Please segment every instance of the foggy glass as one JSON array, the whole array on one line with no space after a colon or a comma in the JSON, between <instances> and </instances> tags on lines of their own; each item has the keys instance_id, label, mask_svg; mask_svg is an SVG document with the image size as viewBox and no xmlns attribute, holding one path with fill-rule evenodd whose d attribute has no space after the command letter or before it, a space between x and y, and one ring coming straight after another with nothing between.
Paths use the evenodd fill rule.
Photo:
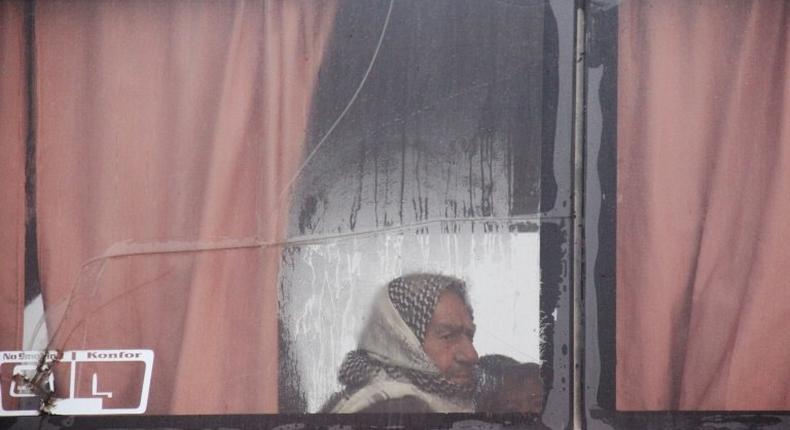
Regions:
<instances>
[{"instance_id":1,"label":"foggy glass","mask_svg":"<svg viewBox=\"0 0 790 430\"><path fill-rule=\"evenodd\" d=\"M428 2L346 1L339 8L334 31L319 77L310 123L306 162L293 185L288 244L283 253L280 292L280 409L284 412L317 412L332 393L340 389L336 374L345 354L356 348L356 337L369 310L373 294L396 276L416 272L441 273L466 280L478 330L474 343L480 356L499 353L523 362L541 363L540 296L540 225L543 200L553 204L557 186L551 174L557 97L556 27L547 1L436 1Z\"/></svg>"}]
</instances>

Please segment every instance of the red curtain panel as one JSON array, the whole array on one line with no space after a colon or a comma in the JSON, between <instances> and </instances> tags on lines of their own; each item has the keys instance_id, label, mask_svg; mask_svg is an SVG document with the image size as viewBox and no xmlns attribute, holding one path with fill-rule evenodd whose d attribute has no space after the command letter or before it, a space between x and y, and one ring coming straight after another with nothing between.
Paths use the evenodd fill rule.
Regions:
<instances>
[{"instance_id":1,"label":"red curtain panel","mask_svg":"<svg viewBox=\"0 0 790 430\"><path fill-rule=\"evenodd\" d=\"M22 315L24 304L24 263L25 213L25 142L27 131L26 119L27 115L23 3L16 1L0 2L0 152L0 221L0 295L0 350L14 350L22 347Z\"/></svg>"},{"instance_id":2,"label":"red curtain panel","mask_svg":"<svg viewBox=\"0 0 790 430\"><path fill-rule=\"evenodd\" d=\"M155 358L148 413L176 414L270 413L277 411L277 277L289 203L287 185L295 175L303 156L303 143L314 83L333 21L335 2L284 1L218 2L36 2L35 7L35 52L38 254L51 349L141 348L154 350ZM0 319L3 349L20 347L24 228L24 77L21 3L0 4L2 40L0 94L1 143L0 172L1 261ZM101 383L116 394L107 407L119 406L139 395L139 368L119 369Z\"/></svg>"},{"instance_id":3,"label":"red curtain panel","mask_svg":"<svg viewBox=\"0 0 790 430\"><path fill-rule=\"evenodd\" d=\"M624 2L620 7L618 84L617 332L617 408L623 410L790 410L790 330L786 329L790 315L790 191L790 24L790 3L782 0L720 1L657 0Z\"/></svg>"}]
</instances>

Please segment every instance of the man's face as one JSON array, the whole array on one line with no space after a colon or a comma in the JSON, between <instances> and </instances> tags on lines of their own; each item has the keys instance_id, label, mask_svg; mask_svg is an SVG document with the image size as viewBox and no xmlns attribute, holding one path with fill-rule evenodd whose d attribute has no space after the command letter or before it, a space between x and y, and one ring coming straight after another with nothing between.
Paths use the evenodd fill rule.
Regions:
<instances>
[{"instance_id":1,"label":"man's face","mask_svg":"<svg viewBox=\"0 0 790 430\"><path fill-rule=\"evenodd\" d=\"M427 355L431 358L445 378L458 385L472 385L475 380L475 366L478 361L478 355L473 345L473 339L475 332L475 327L472 318L463 301L455 292L445 290L440 295L431 320L426 330L423 344L423 348Z\"/></svg>"}]
</instances>

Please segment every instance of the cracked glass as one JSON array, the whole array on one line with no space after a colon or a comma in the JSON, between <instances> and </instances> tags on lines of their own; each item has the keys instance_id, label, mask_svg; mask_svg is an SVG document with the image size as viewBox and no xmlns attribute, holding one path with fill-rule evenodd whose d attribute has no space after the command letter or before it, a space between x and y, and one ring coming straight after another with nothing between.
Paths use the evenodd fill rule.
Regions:
<instances>
[{"instance_id":1,"label":"cracked glass","mask_svg":"<svg viewBox=\"0 0 790 430\"><path fill-rule=\"evenodd\" d=\"M544 266L566 265L568 232L562 213L568 213L568 178L555 178L555 142L569 146L564 130L557 134L557 124L568 105L559 107L559 39L556 18L549 2L402 2L346 2L340 7L326 59L319 74L307 143L309 164L305 164L295 187L289 226L290 243L285 245L280 286L280 407L286 412L332 412L332 394L351 398L357 389L337 381L347 355L358 348L358 335L367 325L376 294L395 278L408 274L445 274L465 279L477 329L473 343L484 364L496 356L539 368L540 381L520 386L519 393L539 400L528 405L524 400L498 398L494 404L479 402L478 412L526 412L540 414L553 385L556 404L569 379L566 366L552 373L553 328L561 305L552 293L562 287L541 272L542 257L548 259ZM550 250L541 240L556 241L557 250ZM560 157L560 174L569 172ZM541 296L542 282L550 293ZM567 343L560 350L568 355Z\"/></svg>"}]
</instances>

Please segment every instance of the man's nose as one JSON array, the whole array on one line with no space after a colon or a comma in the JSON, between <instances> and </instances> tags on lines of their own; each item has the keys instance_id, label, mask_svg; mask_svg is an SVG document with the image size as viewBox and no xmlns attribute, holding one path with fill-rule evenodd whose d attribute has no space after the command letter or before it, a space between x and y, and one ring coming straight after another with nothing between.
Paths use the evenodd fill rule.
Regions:
<instances>
[{"instance_id":1,"label":"man's nose","mask_svg":"<svg viewBox=\"0 0 790 430\"><path fill-rule=\"evenodd\" d=\"M479 359L478 354L475 348L471 339L464 339L458 347L456 354L456 361L460 363L470 365L476 365Z\"/></svg>"}]
</instances>

